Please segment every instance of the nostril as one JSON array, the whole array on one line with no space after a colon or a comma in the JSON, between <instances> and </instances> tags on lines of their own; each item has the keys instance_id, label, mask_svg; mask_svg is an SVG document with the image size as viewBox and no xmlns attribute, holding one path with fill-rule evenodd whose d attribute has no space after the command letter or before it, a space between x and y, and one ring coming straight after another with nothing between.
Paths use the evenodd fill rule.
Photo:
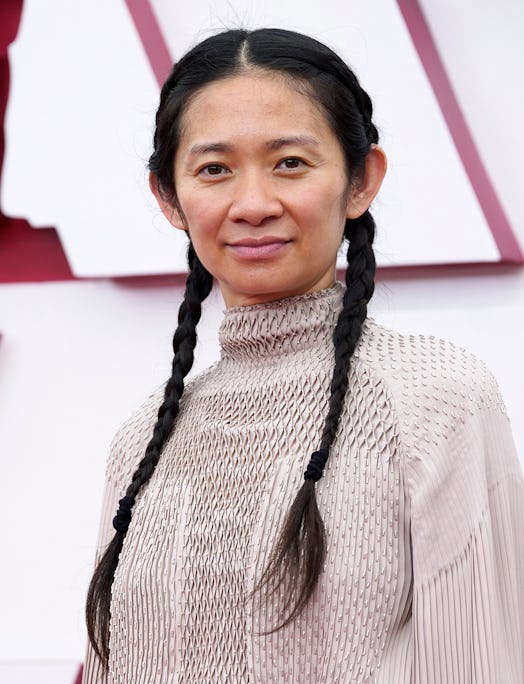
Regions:
<instances>
[{"instance_id":1,"label":"nostril","mask_svg":"<svg viewBox=\"0 0 524 684\"><path fill-rule=\"evenodd\" d=\"M265 220L278 217L283 214L283 207L281 202L275 197L265 196L261 194L256 195L242 196L235 199L231 204L229 212L230 219L236 221L245 221L253 225L261 225Z\"/></svg>"}]
</instances>

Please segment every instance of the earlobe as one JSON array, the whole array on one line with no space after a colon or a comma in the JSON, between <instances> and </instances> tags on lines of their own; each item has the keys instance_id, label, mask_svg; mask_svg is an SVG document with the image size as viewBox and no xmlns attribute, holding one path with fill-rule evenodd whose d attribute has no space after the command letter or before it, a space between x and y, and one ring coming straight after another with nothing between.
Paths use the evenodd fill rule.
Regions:
<instances>
[{"instance_id":1,"label":"earlobe","mask_svg":"<svg viewBox=\"0 0 524 684\"><path fill-rule=\"evenodd\" d=\"M157 176L154 173L150 172L149 177L149 185L160 209L171 225L176 228L182 230L187 231L187 227L183 218L178 208L164 197L160 189Z\"/></svg>"},{"instance_id":2,"label":"earlobe","mask_svg":"<svg viewBox=\"0 0 524 684\"><path fill-rule=\"evenodd\" d=\"M373 144L365 160L365 169L363 177L360 183L352 189L348 200L346 217L352 219L358 218L368 209L379 190L386 172L387 166L387 159L383 150L377 145Z\"/></svg>"}]
</instances>

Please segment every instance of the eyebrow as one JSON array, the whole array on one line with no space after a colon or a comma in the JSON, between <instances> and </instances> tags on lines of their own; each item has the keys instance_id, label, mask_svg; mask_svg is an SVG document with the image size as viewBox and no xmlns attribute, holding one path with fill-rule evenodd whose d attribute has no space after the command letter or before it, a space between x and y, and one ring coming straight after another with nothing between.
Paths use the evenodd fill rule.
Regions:
<instances>
[{"instance_id":1,"label":"eyebrow","mask_svg":"<svg viewBox=\"0 0 524 684\"><path fill-rule=\"evenodd\" d=\"M277 150L281 148L286 146L297 145L308 145L317 146L320 144L318 140L312 136L304 135L300 135L296 136L292 136L279 138L266 142L266 147L270 150Z\"/></svg>"},{"instance_id":2,"label":"eyebrow","mask_svg":"<svg viewBox=\"0 0 524 684\"><path fill-rule=\"evenodd\" d=\"M265 143L265 147L272 152L283 147L294 145L306 145L317 146L321 143L313 136L301 135L289 136L273 139ZM193 145L189 151L189 156L195 156L212 152L218 152L227 153L233 151L234 146L224 142L211 142Z\"/></svg>"}]
</instances>

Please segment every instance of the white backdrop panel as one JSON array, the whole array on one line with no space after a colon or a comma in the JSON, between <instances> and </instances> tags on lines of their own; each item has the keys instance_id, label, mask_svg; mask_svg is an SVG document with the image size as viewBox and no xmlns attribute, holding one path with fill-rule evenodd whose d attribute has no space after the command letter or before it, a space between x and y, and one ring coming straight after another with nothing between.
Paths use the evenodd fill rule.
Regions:
<instances>
[{"instance_id":1,"label":"white backdrop panel","mask_svg":"<svg viewBox=\"0 0 524 684\"><path fill-rule=\"evenodd\" d=\"M524 116L524 53L524 2L518 0L460 0L419 0L421 4L463 112L510 222L521 235L524 224L524 204L521 199L524 182L524 166L520 160L524 152L524 144L520 129Z\"/></svg>"},{"instance_id":2,"label":"white backdrop panel","mask_svg":"<svg viewBox=\"0 0 524 684\"><path fill-rule=\"evenodd\" d=\"M173 272L173 264L183 264L185 242L153 208L147 183L146 167L159 89L124 0L96 0L85 2L25 0L18 38L10 48L11 88L6 119L6 153L2 183L2 207L7 214L26 217L34 226L56 226L73 272L82 276Z\"/></svg>"},{"instance_id":3,"label":"white backdrop panel","mask_svg":"<svg viewBox=\"0 0 524 684\"><path fill-rule=\"evenodd\" d=\"M6 127L8 144L4 172L2 203L7 213L27 216L34 225L57 225L74 273L84 276L178 272L184 270L184 239L171 229L149 198L145 168L158 90L146 57L123 0L96 0L90 3L70 3L65 0L26 0L20 34L11 51L13 82ZM388 177L374 208L379 226L377 249L379 263L390 265L494 261L499 259L497 248L471 187L399 11L395 0L339 1L306 4L297 0L268 0L263 6L253 1L231 3L226 0L188 5L170 0L155 0L154 4L173 56L177 59L193 42L223 27L274 25L305 31L329 43L352 64L375 102L376 118L390 162Z\"/></svg>"}]
</instances>

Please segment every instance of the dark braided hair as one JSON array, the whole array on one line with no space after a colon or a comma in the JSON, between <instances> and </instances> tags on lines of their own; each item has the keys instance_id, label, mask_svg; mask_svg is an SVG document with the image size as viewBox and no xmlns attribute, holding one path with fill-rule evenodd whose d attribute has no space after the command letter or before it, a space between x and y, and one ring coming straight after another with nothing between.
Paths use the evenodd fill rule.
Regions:
<instances>
[{"instance_id":1,"label":"dark braided hair","mask_svg":"<svg viewBox=\"0 0 524 684\"><path fill-rule=\"evenodd\" d=\"M116 532L98 564L89 587L87 601L87 615L88 635L98 656L107 664L109 653L109 639L111 586L124 540L131 518L131 511L140 488L149 481L159 460L162 449L172 430L179 409L179 405L184 389L184 379L192 367L196 342L196 327L201 316L201 304L211 291L213 280L211 274L202 266L190 242L188 249L188 263L190 271L187 280L184 298L179 310L178 325L173 338L174 355L171 376L165 387L164 396L153 431L153 435L126 491L125 496L119 501L119 508L113 521ZM108 577L112 578L108 587Z\"/></svg>"},{"instance_id":2,"label":"dark braided hair","mask_svg":"<svg viewBox=\"0 0 524 684\"><path fill-rule=\"evenodd\" d=\"M375 231L375 222L368 210L357 219L347 219L343 237L348 241L346 279L346 289L343 299L343 305L334 330L335 365L333 371L328 413L325 422L319 449L313 453L304 474L304 482L290 508L269 563L255 590L268 586L272 594L287 575L294 582L295 594L289 594L283 608L288 613L283 622L271 631L277 631L291 622L306 606L317 584L326 555L325 528L316 501L315 484L322 476L336 434L348 384L350 361L359 339L362 325L367 315L367 305L374 292L375 258L372 247Z\"/></svg>"},{"instance_id":3,"label":"dark braided hair","mask_svg":"<svg viewBox=\"0 0 524 684\"><path fill-rule=\"evenodd\" d=\"M254 69L276 72L288 78L293 87L305 94L321 108L344 153L348 182L355 187L361 180L370 146L378 141L378 133L372 122L372 107L370 99L351 70L332 50L312 38L283 29L260 29L255 31L231 30L206 39L191 50L176 64L162 89L156 120L153 151L149 163L160 193L183 216L178 204L173 175L173 165L181 134L181 119L193 96L209 83ZM343 305L333 335L335 358L328 411L318 451L314 452L304 474L304 482L288 512L270 561L255 590L267 585L274 592L285 577L291 578L295 589L285 608L287 616L277 630L292 621L304 608L316 587L325 558L326 550L324 525L316 502L315 483L321 478L335 438L347 388L351 358L358 342L374 287L375 261L372 246L376 224L367 210L361 217L346 220L343 237L348 241L346 283ZM190 241L188 252L189 273L173 342L174 354L171 377L168 381L150 442L113 519L116 533L98 564L89 588L86 611L89 638L96 653L107 667L109 652L111 587L137 495L151 477L174 426L184 388L184 379L192 367L197 325L201 314L201 304L212 288L212 276L200 262Z\"/></svg>"}]
</instances>

